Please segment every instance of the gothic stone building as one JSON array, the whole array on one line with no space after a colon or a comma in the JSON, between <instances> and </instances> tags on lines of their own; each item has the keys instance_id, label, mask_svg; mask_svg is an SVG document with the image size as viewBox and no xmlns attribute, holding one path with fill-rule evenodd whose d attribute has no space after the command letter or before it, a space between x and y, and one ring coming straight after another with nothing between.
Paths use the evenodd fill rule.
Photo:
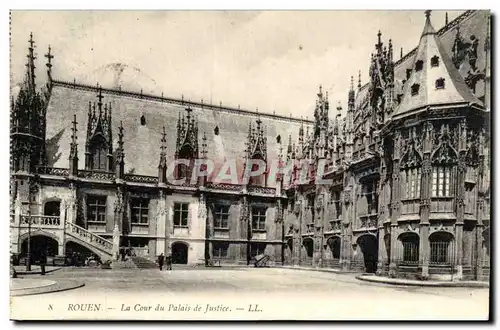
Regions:
<instances>
[{"instance_id":1,"label":"gothic stone building","mask_svg":"<svg viewBox=\"0 0 500 330\"><path fill-rule=\"evenodd\" d=\"M343 118L340 105L331 121L327 93L319 91L312 121L231 108L61 81L51 77L52 54L47 54L47 84L38 92L35 85L33 43L30 39L26 80L11 106L11 252L26 255L28 236L34 247L43 246L56 257L82 248L112 259L120 246L132 247L136 253L151 257L172 252L175 262L194 264L210 259L228 263L248 264L256 254L268 254L272 264L338 268L345 271L363 271L400 277L478 279L489 277L490 171L490 42L489 11L467 11L437 31L432 26L429 11L417 47L398 60L394 59L391 39L384 45L380 31L369 65L370 80L355 87L351 76L347 113ZM271 180L269 170L248 182L219 182L210 177L201 177L195 182L178 183L169 179L168 171L179 177L189 177L193 169L192 162L170 168L174 159L215 159L219 168L229 159L237 160L236 173L240 178L246 163L253 159L286 162L291 172Z\"/></svg>"}]
</instances>

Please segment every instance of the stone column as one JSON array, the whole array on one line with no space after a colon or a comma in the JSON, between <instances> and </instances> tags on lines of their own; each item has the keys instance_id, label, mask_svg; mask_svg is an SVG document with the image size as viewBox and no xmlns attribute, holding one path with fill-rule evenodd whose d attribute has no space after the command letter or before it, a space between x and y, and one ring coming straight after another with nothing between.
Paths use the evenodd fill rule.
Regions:
<instances>
[{"instance_id":1,"label":"stone column","mask_svg":"<svg viewBox=\"0 0 500 330\"><path fill-rule=\"evenodd\" d=\"M432 139L433 131L433 125L428 121L424 126L423 156L422 165L421 188L420 218L419 263L422 269L421 278L425 280L429 278L429 262L430 256L429 233L430 221L429 223L431 199L432 187L432 166L430 157L433 143Z\"/></svg>"}]
</instances>

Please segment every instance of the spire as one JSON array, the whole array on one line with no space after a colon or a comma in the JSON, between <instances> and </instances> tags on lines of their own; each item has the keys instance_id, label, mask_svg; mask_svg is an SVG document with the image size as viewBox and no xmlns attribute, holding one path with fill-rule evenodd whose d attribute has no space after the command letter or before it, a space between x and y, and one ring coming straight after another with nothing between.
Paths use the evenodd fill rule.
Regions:
<instances>
[{"instance_id":1,"label":"spire","mask_svg":"<svg viewBox=\"0 0 500 330\"><path fill-rule=\"evenodd\" d=\"M350 89L348 95L348 103L354 102L355 97L354 84L354 78L355 77L351 76L350 85Z\"/></svg>"},{"instance_id":2,"label":"spire","mask_svg":"<svg viewBox=\"0 0 500 330\"><path fill-rule=\"evenodd\" d=\"M304 139L304 125L302 115L301 117L301 125L299 129L299 144L303 143Z\"/></svg>"},{"instance_id":3,"label":"spire","mask_svg":"<svg viewBox=\"0 0 500 330\"><path fill-rule=\"evenodd\" d=\"M445 15L445 25L448 25L448 12L446 12Z\"/></svg>"},{"instance_id":4,"label":"spire","mask_svg":"<svg viewBox=\"0 0 500 330\"><path fill-rule=\"evenodd\" d=\"M401 47L400 50L400 59L404 58L403 57L403 47Z\"/></svg>"},{"instance_id":5,"label":"spire","mask_svg":"<svg viewBox=\"0 0 500 330\"><path fill-rule=\"evenodd\" d=\"M165 126L163 126L162 136L160 149L161 149L160 155L160 159L158 167L158 180L159 184L165 184L167 183L166 178L167 165L166 154L166 133Z\"/></svg>"},{"instance_id":6,"label":"spire","mask_svg":"<svg viewBox=\"0 0 500 330\"><path fill-rule=\"evenodd\" d=\"M425 24L421 37L423 37L426 35L430 34L434 34L436 33L431 23L430 18L431 14L431 10L426 10L425 12L426 20Z\"/></svg>"},{"instance_id":7,"label":"spire","mask_svg":"<svg viewBox=\"0 0 500 330\"><path fill-rule=\"evenodd\" d=\"M51 61L54 57L51 53L51 48L49 44L48 49L48 53L44 55L47 59L46 68L47 66L47 74L49 81L52 80L51 69L52 71L52 65Z\"/></svg>"},{"instance_id":8,"label":"spire","mask_svg":"<svg viewBox=\"0 0 500 330\"><path fill-rule=\"evenodd\" d=\"M425 12L426 19L421 38L413 61L411 74L404 88L402 100L395 112L394 118L415 110L421 109L428 106L444 104L466 104L473 103L481 105L481 102L472 93L466 84L462 76L455 67L447 52L442 45L430 21L430 16L431 10Z\"/></svg>"},{"instance_id":9,"label":"spire","mask_svg":"<svg viewBox=\"0 0 500 330\"><path fill-rule=\"evenodd\" d=\"M359 69L358 76L358 83L357 88L360 89L362 85L361 84L361 72Z\"/></svg>"},{"instance_id":10,"label":"spire","mask_svg":"<svg viewBox=\"0 0 500 330\"><path fill-rule=\"evenodd\" d=\"M206 133L204 131L202 139L202 151L201 149L202 158L205 159L207 158L208 149Z\"/></svg>"},{"instance_id":11,"label":"spire","mask_svg":"<svg viewBox=\"0 0 500 330\"><path fill-rule=\"evenodd\" d=\"M25 83L28 91L32 93L35 93L36 88L36 84L35 67L34 61L36 58L34 55L35 41L34 43L32 31L30 34L28 53L27 57L28 59L26 66L27 67L26 74L26 79Z\"/></svg>"}]
</instances>

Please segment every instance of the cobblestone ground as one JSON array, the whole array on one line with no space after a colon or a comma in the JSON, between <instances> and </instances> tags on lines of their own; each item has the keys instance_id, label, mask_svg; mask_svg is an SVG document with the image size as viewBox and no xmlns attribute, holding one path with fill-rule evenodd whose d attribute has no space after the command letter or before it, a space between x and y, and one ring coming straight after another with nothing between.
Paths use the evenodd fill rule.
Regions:
<instances>
[{"instance_id":1,"label":"cobblestone ground","mask_svg":"<svg viewBox=\"0 0 500 330\"><path fill-rule=\"evenodd\" d=\"M373 308L381 308L390 315L397 316L399 312L408 314L414 311L428 311L438 315L441 310L451 318L464 316L462 309L474 315L478 313L486 318L488 313L489 289L480 288L451 288L409 287L365 282L355 279L354 274L338 274L314 271L273 268L209 268L177 269L161 272L157 269L116 269L110 270L79 268L65 268L46 275L45 279L55 279L60 278L81 280L85 282L85 287L72 290L44 295L62 297L79 297L100 294L104 295L135 294L142 297L155 294L164 294L170 297L186 294L197 294L211 297L232 296L251 294L267 297L293 294L293 299L299 299L305 303L314 304L314 297L322 297L360 310L351 312L355 315L370 317Z\"/></svg>"}]
</instances>

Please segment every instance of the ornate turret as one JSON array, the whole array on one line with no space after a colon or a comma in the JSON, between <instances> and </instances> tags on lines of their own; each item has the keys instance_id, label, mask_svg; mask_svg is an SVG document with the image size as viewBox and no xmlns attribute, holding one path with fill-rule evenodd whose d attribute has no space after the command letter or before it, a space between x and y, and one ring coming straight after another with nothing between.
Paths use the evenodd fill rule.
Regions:
<instances>
[{"instance_id":1,"label":"ornate turret","mask_svg":"<svg viewBox=\"0 0 500 330\"><path fill-rule=\"evenodd\" d=\"M329 124L329 119L328 115L329 109L328 93L324 94L320 85L317 96L315 112L315 122L313 134L313 153L313 157L322 158L328 157L327 152L329 150L327 133Z\"/></svg>"},{"instance_id":2,"label":"ornate turret","mask_svg":"<svg viewBox=\"0 0 500 330\"><path fill-rule=\"evenodd\" d=\"M189 162L190 165L179 163L176 170L176 176L178 179L183 178L190 178L192 171L192 167L194 160L198 158L199 149L198 144L198 124L194 116L191 114L193 110L189 107L185 109L186 114L184 115L179 114L179 117L177 125L177 135L175 157L176 161L182 159Z\"/></svg>"},{"instance_id":3,"label":"ornate turret","mask_svg":"<svg viewBox=\"0 0 500 330\"><path fill-rule=\"evenodd\" d=\"M74 118L72 122L72 126L71 131L72 131L71 138L70 150L69 159L69 171L70 175L75 176L79 175L78 174L78 153L77 132L77 127L76 114L74 114Z\"/></svg>"},{"instance_id":4,"label":"ornate turret","mask_svg":"<svg viewBox=\"0 0 500 330\"><path fill-rule=\"evenodd\" d=\"M474 104L480 105L482 103L472 93L445 50L444 49L430 21L430 11L426 11L426 21L412 66L412 72L404 88L402 100L395 113L394 118L400 118L419 110L429 107L446 105L451 106Z\"/></svg>"},{"instance_id":5,"label":"ornate turret","mask_svg":"<svg viewBox=\"0 0 500 330\"><path fill-rule=\"evenodd\" d=\"M40 93L36 91L34 55L35 44L32 33L30 35L26 67L25 78L16 99L11 98L11 143L12 171L35 172L38 165L44 165L45 161L44 151L45 147L45 125L46 99Z\"/></svg>"},{"instance_id":6,"label":"ornate turret","mask_svg":"<svg viewBox=\"0 0 500 330\"><path fill-rule=\"evenodd\" d=\"M103 108L102 98L103 99L101 86L99 87L97 96L98 100L96 110L96 102L92 105L89 101L86 147L85 158L85 168L88 170L112 171L113 163L113 154L112 127L111 105L109 105L109 111L107 105Z\"/></svg>"},{"instance_id":7,"label":"ornate turret","mask_svg":"<svg viewBox=\"0 0 500 330\"><path fill-rule=\"evenodd\" d=\"M245 151L245 156L246 160L261 160L267 163L267 138L264 127L260 118L258 115L255 126L250 123L247 141L247 147ZM265 185L266 171L262 175L258 177L250 177L249 185ZM255 164L251 170L256 171Z\"/></svg>"}]
</instances>

